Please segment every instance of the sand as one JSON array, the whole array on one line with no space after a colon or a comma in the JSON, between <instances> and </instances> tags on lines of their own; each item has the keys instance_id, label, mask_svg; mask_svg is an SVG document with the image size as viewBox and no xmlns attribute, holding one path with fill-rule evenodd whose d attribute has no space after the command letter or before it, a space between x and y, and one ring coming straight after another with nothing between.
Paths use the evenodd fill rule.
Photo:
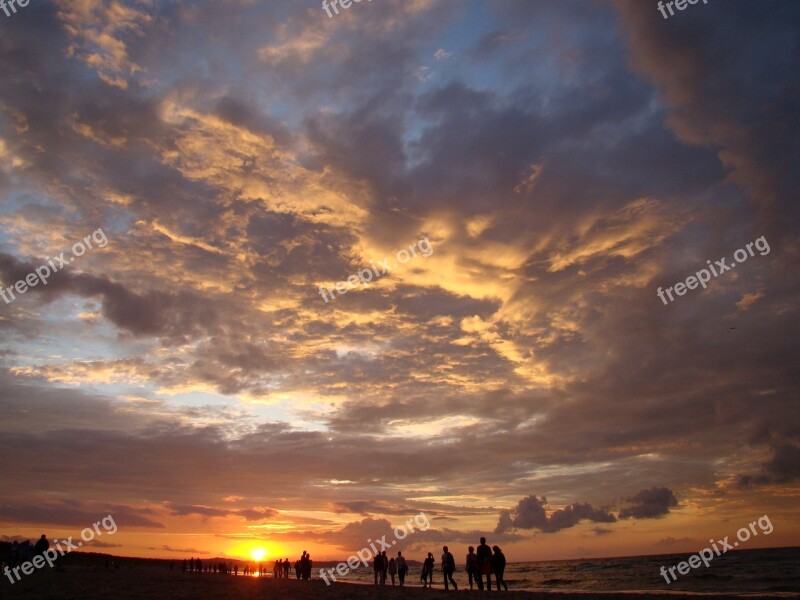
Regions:
<instances>
[{"instance_id":1,"label":"sand","mask_svg":"<svg viewBox=\"0 0 800 600\"><path fill-rule=\"evenodd\" d=\"M320 580L309 581L261 579L251 577L208 574L191 574L157 568L123 568L116 570L65 569L61 571L47 570L35 573L12 586L5 577L0 585L0 598L35 600L118 600L133 599L150 600L333 600L408 599L443 598L447 592L441 589L426 590L418 587L401 588L377 588L373 586L343 583L338 583L328 586ZM618 598L628 600L651 600L656 597L664 600L697 599L698 595L642 593L577 593L512 591L500 593L504 596L518 600L612 600ZM460 590L458 596L483 597L489 592ZM720 600L732 597L727 595L702 595L703 600ZM800 595L762 596L747 598L800 598Z\"/></svg>"}]
</instances>

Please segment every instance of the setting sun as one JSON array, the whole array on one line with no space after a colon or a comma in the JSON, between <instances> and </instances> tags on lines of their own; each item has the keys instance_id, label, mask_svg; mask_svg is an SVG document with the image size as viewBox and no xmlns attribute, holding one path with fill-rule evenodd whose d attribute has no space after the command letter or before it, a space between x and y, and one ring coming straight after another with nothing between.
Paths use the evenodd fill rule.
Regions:
<instances>
[{"instance_id":1,"label":"setting sun","mask_svg":"<svg viewBox=\"0 0 800 600\"><path fill-rule=\"evenodd\" d=\"M267 554L265 549L259 547L252 550L251 553L252 558L257 562L259 562L263 560Z\"/></svg>"}]
</instances>

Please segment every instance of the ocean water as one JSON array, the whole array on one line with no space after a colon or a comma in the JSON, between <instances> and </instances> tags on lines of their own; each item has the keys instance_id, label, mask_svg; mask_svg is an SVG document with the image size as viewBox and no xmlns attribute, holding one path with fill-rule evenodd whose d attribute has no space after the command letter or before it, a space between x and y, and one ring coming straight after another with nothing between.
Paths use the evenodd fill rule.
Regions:
<instances>
[{"instance_id":1,"label":"ocean water","mask_svg":"<svg viewBox=\"0 0 800 600\"><path fill-rule=\"evenodd\" d=\"M538 591L675 591L695 593L724 593L732 595L758 593L784 594L793 596L800 592L800 548L731 551L713 559L708 568L702 565L668 584L660 573L661 566L668 568L688 559L690 554L675 554L652 556L571 560L544 562L510 563L504 574L510 589ZM373 584L373 574L366 569L359 569L345 576L344 581ZM420 586L421 565L413 563L405 584L416 587ZM453 577L461 588L468 588L467 577L462 564ZM441 589L443 585L442 573L438 568L434 575L434 587ZM318 568L313 577L318 578Z\"/></svg>"}]
</instances>

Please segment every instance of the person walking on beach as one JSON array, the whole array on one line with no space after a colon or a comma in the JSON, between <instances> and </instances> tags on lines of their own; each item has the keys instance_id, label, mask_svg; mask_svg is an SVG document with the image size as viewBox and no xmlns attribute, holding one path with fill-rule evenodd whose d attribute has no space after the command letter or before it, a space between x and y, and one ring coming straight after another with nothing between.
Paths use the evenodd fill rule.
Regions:
<instances>
[{"instance_id":1,"label":"person walking on beach","mask_svg":"<svg viewBox=\"0 0 800 600\"><path fill-rule=\"evenodd\" d=\"M493 548L494 553L491 560L492 570L494 571L497 589L499 592L501 589L501 583L504 587L505 591L509 591L507 584L504 580L504 572L506 565L506 560L504 555L499 547L496 544Z\"/></svg>"},{"instance_id":2,"label":"person walking on beach","mask_svg":"<svg viewBox=\"0 0 800 600\"><path fill-rule=\"evenodd\" d=\"M382 571L382 561L383 559L381 553L377 553L374 558L373 561L374 581L374 585L378 585L380 575Z\"/></svg>"},{"instance_id":3,"label":"person walking on beach","mask_svg":"<svg viewBox=\"0 0 800 600\"><path fill-rule=\"evenodd\" d=\"M453 554L449 550L447 546L443 546L442 565L442 569L444 580L444 587L446 592L448 589L448 580L452 584L454 591L458 591L457 585L453 578L453 574L455 570L455 560Z\"/></svg>"},{"instance_id":4,"label":"person walking on beach","mask_svg":"<svg viewBox=\"0 0 800 600\"><path fill-rule=\"evenodd\" d=\"M194 572L195 567L194 566L195 564L194 557L192 557L189 562L189 570L190 572Z\"/></svg>"},{"instance_id":5,"label":"person walking on beach","mask_svg":"<svg viewBox=\"0 0 800 600\"><path fill-rule=\"evenodd\" d=\"M474 552L474 547L469 545L468 552L466 559L466 571L468 575L469 585L471 591L473 588L473 581L478 579L478 564L477 557Z\"/></svg>"},{"instance_id":6,"label":"person walking on beach","mask_svg":"<svg viewBox=\"0 0 800 600\"><path fill-rule=\"evenodd\" d=\"M381 585L385 585L386 583L388 568L388 558L385 550L381 553L382 557L382 562L381 581Z\"/></svg>"},{"instance_id":7,"label":"person walking on beach","mask_svg":"<svg viewBox=\"0 0 800 600\"><path fill-rule=\"evenodd\" d=\"M388 573L391 578L392 586L395 586L395 578L397 571L397 566L396 562L394 558L390 558L388 565Z\"/></svg>"},{"instance_id":8,"label":"person walking on beach","mask_svg":"<svg viewBox=\"0 0 800 600\"><path fill-rule=\"evenodd\" d=\"M476 551L479 569L478 574L479 590L483 590L483 576L486 577L486 586L487 591L491 591L491 573L492 567L491 563L492 555L492 550L486 543L485 537L480 537L480 544Z\"/></svg>"},{"instance_id":9,"label":"person walking on beach","mask_svg":"<svg viewBox=\"0 0 800 600\"><path fill-rule=\"evenodd\" d=\"M408 566L404 557L403 557L401 552L398 552L396 563L399 581L399 586L402 587L404 586L405 577L408 571Z\"/></svg>"},{"instance_id":10,"label":"person walking on beach","mask_svg":"<svg viewBox=\"0 0 800 600\"><path fill-rule=\"evenodd\" d=\"M424 583L423 587L428 587L432 588L433 574L435 563L432 553L428 552L428 555L424 562L423 571L423 578Z\"/></svg>"}]
</instances>

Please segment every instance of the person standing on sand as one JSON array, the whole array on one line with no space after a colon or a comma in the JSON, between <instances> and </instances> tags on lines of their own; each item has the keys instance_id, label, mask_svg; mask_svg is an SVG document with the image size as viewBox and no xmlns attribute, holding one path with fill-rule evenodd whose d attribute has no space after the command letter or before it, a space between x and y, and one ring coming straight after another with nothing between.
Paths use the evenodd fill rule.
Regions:
<instances>
[{"instance_id":1,"label":"person standing on sand","mask_svg":"<svg viewBox=\"0 0 800 600\"><path fill-rule=\"evenodd\" d=\"M466 571L468 575L469 585L471 591L473 588L473 581L479 579L478 572L478 564L477 557L474 552L474 547L469 545L468 552L466 559Z\"/></svg>"},{"instance_id":2,"label":"person standing on sand","mask_svg":"<svg viewBox=\"0 0 800 600\"><path fill-rule=\"evenodd\" d=\"M395 578L397 571L397 566L396 562L394 558L390 558L388 565L388 572L391 578L392 586L395 586Z\"/></svg>"},{"instance_id":3,"label":"person standing on sand","mask_svg":"<svg viewBox=\"0 0 800 600\"><path fill-rule=\"evenodd\" d=\"M435 563L432 553L428 552L428 556L425 560L423 570L423 575L425 578L423 587L428 587L428 580L429 582L429 586L432 590L433 574Z\"/></svg>"},{"instance_id":4,"label":"person standing on sand","mask_svg":"<svg viewBox=\"0 0 800 600\"><path fill-rule=\"evenodd\" d=\"M374 581L374 585L378 586L379 577L382 570L382 557L381 552L375 555L373 561Z\"/></svg>"},{"instance_id":5,"label":"person standing on sand","mask_svg":"<svg viewBox=\"0 0 800 600\"><path fill-rule=\"evenodd\" d=\"M381 554L382 558L381 585L385 586L387 577L388 565L388 558L385 550Z\"/></svg>"},{"instance_id":6,"label":"person standing on sand","mask_svg":"<svg viewBox=\"0 0 800 600\"><path fill-rule=\"evenodd\" d=\"M193 557L192 557L189 562L189 570L190 572L194 572L194 566L195 562Z\"/></svg>"},{"instance_id":7,"label":"person standing on sand","mask_svg":"<svg viewBox=\"0 0 800 600\"><path fill-rule=\"evenodd\" d=\"M398 556L396 562L397 569L399 580L399 586L402 587L404 586L405 577L408 571L408 566L405 559L402 555L402 553L398 551Z\"/></svg>"},{"instance_id":8,"label":"person standing on sand","mask_svg":"<svg viewBox=\"0 0 800 600\"><path fill-rule=\"evenodd\" d=\"M449 551L448 546L443 546L442 565L442 569L444 580L444 587L446 592L448 589L448 580L452 584L454 591L458 591L457 585L453 578L453 574L455 570L455 560L453 555Z\"/></svg>"},{"instance_id":9,"label":"person standing on sand","mask_svg":"<svg viewBox=\"0 0 800 600\"><path fill-rule=\"evenodd\" d=\"M504 572L506 565L506 560L504 555L499 547L496 544L493 548L494 554L491 561L493 570L495 574L496 585L499 592L501 589L501 583L504 587L505 591L508 591L508 587L504 579Z\"/></svg>"},{"instance_id":10,"label":"person standing on sand","mask_svg":"<svg viewBox=\"0 0 800 600\"><path fill-rule=\"evenodd\" d=\"M491 563L492 555L492 550L486 543L485 537L480 537L480 544L476 551L479 569L478 574L479 590L483 590L483 576L486 576L487 591L491 591L491 573L492 567Z\"/></svg>"}]
</instances>

